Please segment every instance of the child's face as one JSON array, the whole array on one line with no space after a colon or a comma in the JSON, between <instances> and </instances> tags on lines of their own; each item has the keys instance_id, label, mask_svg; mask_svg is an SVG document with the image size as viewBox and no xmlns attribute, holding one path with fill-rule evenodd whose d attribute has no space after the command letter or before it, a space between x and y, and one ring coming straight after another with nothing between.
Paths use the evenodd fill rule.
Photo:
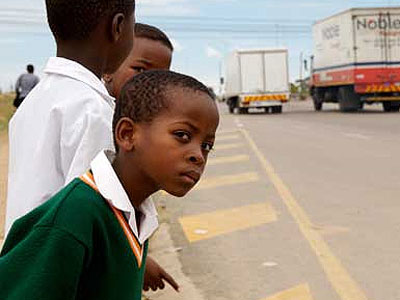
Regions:
<instances>
[{"instance_id":1,"label":"child's face","mask_svg":"<svg viewBox=\"0 0 400 300\"><path fill-rule=\"evenodd\" d=\"M134 76L144 71L153 69L168 70L170 67L172 56L172 51L159 41L155 41L147 38L137 37L135 41L134 45L129 55L119 68L114 74L105 76L105 80L110 94L116 98L118 98L124 84Z\"/></svg>"},{"instance_id":2,"label":"child's face","mask_svg":"<svg viewBox=\"0 0 400 300\"><path fill-rule=\"evenodd\" d=\"M169 108L162 112L149 124L139 124L137 144L134 151L135 160L132 164L141 169L144 178L148 178L149 184L157 189L162 189L175 196L184 196L199 180L204 170L209 152L213 146L215 138L215 134L219 121L219 117L216 105L207 94L180 89L170 93Z\"/></svg>"}]
</instances>

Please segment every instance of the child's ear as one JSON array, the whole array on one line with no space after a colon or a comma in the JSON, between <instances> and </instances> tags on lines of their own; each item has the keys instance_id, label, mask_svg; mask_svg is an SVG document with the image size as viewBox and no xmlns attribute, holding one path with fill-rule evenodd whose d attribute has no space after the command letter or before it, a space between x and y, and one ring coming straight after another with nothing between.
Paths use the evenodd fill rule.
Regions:
<instances>
[{"instance_id":1,"label":"child's ear","mask_svg":"<svg viewBox=\"0 0 400 300\"><path fill-rule=\"evenodd\" d=\"M123 33L123 31L125 24L124 24L126 20L125 19L125 15L121 13L118 13L113 17L112 22L112 38L113 42L117 42L121 37Z\"/></svg>"},{"instance_id":2,"label":"child's ear","mask_svg":"<svg viewBox=\"0 0 400 300\"><path fill-rule=\"evenodd\" d=\"M133 122L130 118L124 117L119 120L116 125L114 134L116 143L117 144L119 149L124 151L129 152L134 150L137 138L137 124Z\"/></svg>"}]
</instances>

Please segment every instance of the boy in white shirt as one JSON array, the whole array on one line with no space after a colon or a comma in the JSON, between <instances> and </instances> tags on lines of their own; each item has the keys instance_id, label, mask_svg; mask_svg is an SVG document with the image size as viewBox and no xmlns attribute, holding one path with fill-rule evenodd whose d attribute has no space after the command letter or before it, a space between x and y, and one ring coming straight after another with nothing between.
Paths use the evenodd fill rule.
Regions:
<instances>
[{"instance_id":1,"label":"boy in white shirt","mask_svg":"<svg viewBox=\"0 0 400 300\"><path fill-rule=\"evenodd\" d=\"M6 220L6 233L13 221L47 200L62 187L84 172L100 148L113 149L111 127L111 123L114 106L114 98L110 96L100 79L103 74L115 72L132 49L134 22L134 0L46 0L48 22L57 44L57 57L50 58L44 71L45 75L42 81L31 91L10 121L9 132L9 166Z\"/></svg>"}]
</instances>

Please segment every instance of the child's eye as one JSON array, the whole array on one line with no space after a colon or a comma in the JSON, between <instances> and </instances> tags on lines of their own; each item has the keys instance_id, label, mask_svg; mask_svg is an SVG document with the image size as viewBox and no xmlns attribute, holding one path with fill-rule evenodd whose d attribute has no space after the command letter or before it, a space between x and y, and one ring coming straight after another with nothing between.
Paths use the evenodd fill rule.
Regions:
<instances>
[{"instance_id":1,"label":"child's eye","mask_svg":"<svg viewBox=\"0 0 400 300\"><path fill-rule=\"evenodd\" d=\"M145 71L145 68L143 67L132 67L133 70L137 73L141 73Z\"/></svg>"},{"instance_id":2,"label":"child's eye","mask_svg":"<svg viewBox=\"0 0 400 300\"><path fill-rule=\"evenodd\" d=\"M190 134L184 131L177 131L173 133L175 134L174 135L180 140L184 142L189 142L191 138Z\"/></svg>"},{"instance_id":3,"label":"child's eye","mask_svg":"<svg viewBox=\"0 0 400 300\"><path fill-rule=\"evenodd\" d=\"M208 151L206 152L211 152L209 151L213 150L213 146L215 146L211 143L203 143L202 146L203 150Z\"/></svg>"}]
</instances>

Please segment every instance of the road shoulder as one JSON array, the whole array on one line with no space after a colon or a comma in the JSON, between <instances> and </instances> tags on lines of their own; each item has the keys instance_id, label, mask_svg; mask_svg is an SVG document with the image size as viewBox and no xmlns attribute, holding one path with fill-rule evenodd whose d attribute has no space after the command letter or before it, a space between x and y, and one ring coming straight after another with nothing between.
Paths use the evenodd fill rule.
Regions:
<instances>
[{"instance_id":1,"label":"road shoulder","mask_svg":"<svg viewBox=\"0 0 400 300\"><path fill-rule=\"evenodd\" d=\"M3 244L4 234L4 224L5 220L6 202L7 181L8 165L8 137L6 131L0 131L0 250Z\"/></svg>"}]
</instances>

